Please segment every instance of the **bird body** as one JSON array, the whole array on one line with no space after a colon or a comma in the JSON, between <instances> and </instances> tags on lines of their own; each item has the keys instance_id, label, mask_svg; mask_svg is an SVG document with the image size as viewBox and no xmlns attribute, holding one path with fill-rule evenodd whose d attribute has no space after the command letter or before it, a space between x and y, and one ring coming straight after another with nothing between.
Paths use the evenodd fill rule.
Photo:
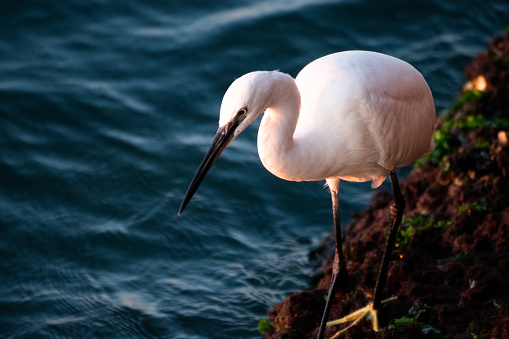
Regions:
<instances>
[{"instance_id":1,"label":"bird body","mask_svg":"<svg viewBox=\"0 0 509 339\"><path fill-rule=\"evenodd\" d=\"M390 173L395 202L391 211L391 227L376 284L373 303L346 320L361 319L368 314L372 318L374 330L378 330L377 312L381 306L386 276L398 228L402 218L405 202L400 190L395 168L408 165L431 152L435 148L432 136L436 117L432 94L424 78L414 67L403 61L380 53L361 51L347 51L324 56L310 63L294 79L289 75L276 71L269 72L263 71L251 72L234 81L224 95L221 107L218 131L187 191L179 211L180 215L219 156L232 140L260 115L265 112L258 133L258 152L263 165L273 174L283 179L294 181L326 180L331 192L336 247L330 287L317 338L323 338L335 292L339 285L345 286L348 279L346 261L342 251L338 189L340 180L360 182L372 180L372 187L377 188Z\"/></svg>"},{"instance_id":2,"label":"bird body","mask_svg":"<svg viewBox=\"0 0 509 339\"><path fill-rule=\"evenodd\" d=\"M373 180L373 187L378 187L392 169L407 165L431 152L434 147L432 136L436 116L432 94L423 77L413 66L399 59L379 53L360 51L349 51L329 55L316 60L305 67L295 79L301 94L301 111L294 137L303 140L302 144L313 145L321 159L317 159L318 164L322 159L328 158L322 178L338 178L350 181L364 181ZM319 154L318 148L323 149Z\"/></svg>"},{"instance_id":3,"label":"bird body","mask_svg":"<svg viewBox=\"0 0 509 339\"><path fill-rule=\"evenodd\" d=\"M328 179L340 179L359 182L373 180L372 188L378 187L393 168L407 165L431 152L434 147L432 136L435 119L435 112L432 95L423 77L413 66L399 59L375 52L350 51L332 54L316 60L306 66L295 78L279 72L251 72L234 81L224 96L221 111L220 125L228 123L239 108L246 107L249 115L246 126L264 112L258 135L258 152L263 165L273 174L285 180L298 181L308 181ZM239 125L238 134L243 128Z\"/></svg>"}]
</instances>

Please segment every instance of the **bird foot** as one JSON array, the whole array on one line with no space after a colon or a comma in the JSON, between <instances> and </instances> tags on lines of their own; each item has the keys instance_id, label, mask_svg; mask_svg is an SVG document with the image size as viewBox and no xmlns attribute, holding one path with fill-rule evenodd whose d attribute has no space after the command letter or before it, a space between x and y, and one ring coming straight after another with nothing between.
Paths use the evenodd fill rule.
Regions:
<instances>
[{"instance_id":1,"label":"bird foot","mask_svg":"<svg viewBox=\"0 0 509 339\"><path fill-rule=\"evenodd\" d=\"M378 316L378 310L374 309L372 302L365 307L354 312L342 318L333 321L327 322L326 326L328 327L353 321L349 326L339 331L333 336L329 339L335 339L343 337L345 335L349 328L360 323L365 318L372 322L373 330L378 333L379 329ZM397 297L392 297L381 302L384 303L389 302L397 299Z\"/></svg>"}]
</instances>

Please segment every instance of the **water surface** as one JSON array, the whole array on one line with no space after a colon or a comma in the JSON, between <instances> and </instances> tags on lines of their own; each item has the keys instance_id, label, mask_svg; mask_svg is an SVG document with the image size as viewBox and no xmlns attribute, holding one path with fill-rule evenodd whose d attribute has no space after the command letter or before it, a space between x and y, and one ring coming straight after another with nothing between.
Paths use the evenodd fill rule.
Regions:
<instances>
[{"instance_id":1,"label":"water surface","mask_svg":"<svg viewBox=\"0 0 509 339\"><path fill-rule=\"evenodd\" d=\"M391 54L412 63L428 79L439 112L450 106L463 82L463 69L508 22L509 4L505 1L469 1L458 4L441 1L256 1L118 2L73 0L57 2L21 1L0 3L0 282L0 334L6 338L257 338L257 321L289 294L309 287L312 272L307 255L332 228L329 196L322 182L296 183L282 181L265 171L258 158L256 147L256 126L245 131L223 154L181 217L176 216L183 195L215 132L222 95L234 78L253 70L279 70L295 75L307 63L323 55L342 50L365 49ZM345 225L351 221L350 213L362 211L372 194L369 184L341 183L341 211Z\"/></svg>"}]
</instances>

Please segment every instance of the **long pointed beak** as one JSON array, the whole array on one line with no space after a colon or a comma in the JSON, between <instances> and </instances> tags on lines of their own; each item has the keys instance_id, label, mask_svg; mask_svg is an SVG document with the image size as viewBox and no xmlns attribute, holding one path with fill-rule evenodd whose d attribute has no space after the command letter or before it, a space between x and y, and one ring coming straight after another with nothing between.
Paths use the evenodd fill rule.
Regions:
<instances>
[{"instance_id":1,"label":"long pointed beak","mask_svg":"<svg viewBox=\"0 0 509 339\"><path fill-rule=\"evenodd\" d=\"M234 132L238 125L237 123L229 123L224 126L219 128L209 149L198 169L188 189L180 207L178 215L180 216L183 211L191 199L208 172L216 161L222 152L234 138Z\"/></svg>"}]
</instances>

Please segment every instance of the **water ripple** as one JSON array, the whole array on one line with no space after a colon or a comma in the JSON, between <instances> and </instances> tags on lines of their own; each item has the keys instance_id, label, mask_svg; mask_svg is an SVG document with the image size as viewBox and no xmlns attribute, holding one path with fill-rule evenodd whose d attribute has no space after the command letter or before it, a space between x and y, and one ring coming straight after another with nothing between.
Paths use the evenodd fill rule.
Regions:
<instances>
[{"instance_id":1,"label":"water ripple","mask_svg":"<svg viewBox=\"0 0 509 339\"><path fill-rule=\"evenodd\" d=\"M223 153L181 218L176 216L181 199L215 132L222 95L234 78L256 69L279 69L294 75L309 61L325 54L348 49L371 49L399 56L415 65L429 82L439 112L450 106L463 82L463 70L475 53L482 51L491 36L503 30L509 8L507 1L470 1L463 6L444 1L395 3L360 0L334 1L249 1L217 3L148 3L91 1L41 2L27 0L21 11L16 3L4 3L0 12L0 119L0 268L3 274L0 295L0 333L7 338L258 338L257 322L271 308L291 293L308 287L312 273L307 253L332 229L329 194L322 183L290 183L275 178L262 167L256 149L256 121ZM369 185L341 183L341 213L345 225L351 220L350 213L362 211L372 193ZM381 189L391 189L386 182Z\"/></svg>"}]
</instances>

